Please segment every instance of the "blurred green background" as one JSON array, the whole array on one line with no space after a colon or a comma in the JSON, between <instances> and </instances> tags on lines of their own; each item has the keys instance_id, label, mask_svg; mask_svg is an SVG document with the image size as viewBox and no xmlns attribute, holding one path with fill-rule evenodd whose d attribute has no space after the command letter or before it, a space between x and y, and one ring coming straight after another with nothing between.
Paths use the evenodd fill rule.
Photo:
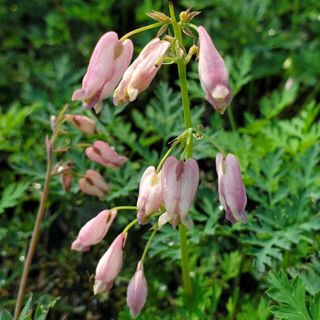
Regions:
<instances>
[{"instance_id":1,"label":"blurred green background","mask_svg":"<svg viewBox=\"0 0 320 320\"><path fill-rule=\"evenodd\" d=\"M316 0L184 0L174 2L176 9L181 10L190 6L203 12L193 22L198 25L204 25L227 62L234 94L231 110L236 123L234 128L227 114L221 117L205 101L199 84L196 62L189 69L189 87L192 101L193 123L207 126L206 133L216 139L228 151L238 155L248 195L248 224L231 226L219 209L214 161L216 150L204 139L195 142L194 155L202 170L200 187L191 215L196 225L189 235L192 277L196 295L192 307L193 315L189 317L183 306L183 294L181 285L179 239L171 227L165 226L154 240L145 267L149 290L146 307L139 319L206 319L247 320L284 319L295 320L320 320L320 235L320 165L319 83L320 69L320 3ZM50 133L49 115L56 115L65 103L69 102L73 90L79 86L93 48L99 37L108 30L115 30L119 35L152 22L145 14L153 9L167 12L167 1L97 0L86 2L82 0L46 0L10 1L0 0L0 159L1 163L0 202L0 306L12 312L27 247L31 234L46 169L45 136ZM80 193L75 179L70 193L63 192L59 177L53 178L42 234L28 283L28 292L33 292L32 300L26 310L38 310L32 319L44 319L48 308L56 302L48 314L47 319L130 319L125 300L126 288L148 238L148 226L136 227L128 236L124 267L109 296L93 297L92 278L98 260L113 239L133 217L134 213L120 213L105 240L87 253L80 254L69 249L80 227L102 209L120 205L135 205L140 176L147 165L154 165L167 148L169 142L183 130L183 119L175 65L163 67L147 92L125 108L116 108L107 100L100 115L83 110L79 103L72 103L71 112L88 115L97 121L98 135L89 138L65 124L66 133L59 139L58 146L70 146L79 142L90 143L98 138L106 141L130 159L120 170L104 169L90 162L79 148L57 154L57 161L72 160L78 175L94 167L103 174L113 188L103 201ZM136 55L157 32L152 30L133 37ZM2 310L1 319L11 319L6 312Z\"/></svg>"}]
</instances>

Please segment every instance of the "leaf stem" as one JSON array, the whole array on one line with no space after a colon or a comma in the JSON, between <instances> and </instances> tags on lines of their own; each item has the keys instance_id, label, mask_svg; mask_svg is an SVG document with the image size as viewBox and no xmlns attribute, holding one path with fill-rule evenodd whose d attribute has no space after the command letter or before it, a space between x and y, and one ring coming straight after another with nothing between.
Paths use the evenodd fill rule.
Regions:
<instances>
[{"instance_id":1,"label":"leaf stem","mask_svg":"<svg viewBox=\"0 0 320 320\"><path fill-rule=\"evenodd\" d=\"M214 140L213 138L204 133L200 130L196 128L193 128L193 130L197 132L197 133L201 135L211 143L217 150L223 154L226 154L223 148L215 141Z\"/></svg>"},{"instance_id":2,"label":"leaf stem","mask_svg":"<svg viewBox=\"0 0 320 320\"><path fill-rule=\"evenodd\" d=\"M127 233L131 227L133 227L138 222L137 219L135 219L129 223L124 229L122 232L123 235Z\"/></svg>"},{"instance_id":3,"label":"leaf stem","mask_svg":"<svg viewBox=\"0 0 320 320\"><path fill-rule=\"evenodd\" d=\"M132 210L136 211L137 209L137 207L135 206L117 206L119 207L115 207L110 210L110 211L115 210Z\"/></svg>"},{"instance_id":4,"label":"leaf stem","mask_svg":"<svg viewBox=\"0 0 320 320\"><path fill-rule=\"evenodd\" d=\"M52 152L47 152L47 166L43 192L41 195L40 202L33 230L32 236L29 247L26 259L24 265L17 298L14 313L14 320L17 320L19 316L22 307L24 295L31 266L34 255L36 250L40 235L41 229L41 225L44 215L49 192L50 181L52 176L51 174L52 168ZM62 124L64 115L70 105L66 104L60 112L57 119L57 124L55 129L50 140L52 151L55 140L58 136L61 124Z\"/></svg>"},{"instance_id":5,"label":"leaf stem","mask_svg":"<svg viewBox=\"0 0 320 320\"><path fill-rule=\"evenodd\" d=\"M227 112L229 121L232 131L237 131L237 128L234 116L233 111L231 107L231 105L227 108Z\"/></svg>"},{"instance_id":6,"label":"leaf stem","mask_svg":"<svg viewBox=\"0 0 320 320\"><path fill-rule=\"evenodd\" d=\"M133 35L155 28L159 27L163 25L163 22L158 22L145 26L141 27L131 31L123 36L118 40L122 42L127 39Z\"/></svg>"},{"instance_id":7,"label":"leaf stem","mask_svg":"<svg viewBox=\"0 0 320 320\"><path fill-rule=\"evenodd\" d=\"M150 236L150 238L149 238L144 250L140 261L143 263L148 250L149 250L150 244L151 244L154 237L156 233L159 229L158 230L158 226L156 223L153 227L153 230Z\"/></svg>"},{"instance_id":8,"label":"leaf stem","mask_svg":"<svg viewBox=\"0 0 320 320\"><path fill-rule=\"evenodd\" d=\"M157 173L159 173L163 165L163 164L168 157L172 152L176 146L182 142L184 140L185 136L189 134L188 130L185 130L184 132L175 139L172 145L167 151L160 161L157 167L156 172Z\"/></svg>"}]
</instances>

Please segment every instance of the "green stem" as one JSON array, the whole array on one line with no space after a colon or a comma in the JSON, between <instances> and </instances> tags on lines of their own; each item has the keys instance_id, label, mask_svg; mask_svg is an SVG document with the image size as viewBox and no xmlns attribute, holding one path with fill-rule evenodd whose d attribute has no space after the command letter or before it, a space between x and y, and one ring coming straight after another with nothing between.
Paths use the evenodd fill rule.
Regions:
<instances>
[{"instance_id":1,"label":"green stem","mask_svg":"<svg viewBox=\"0 0 320 320\"><path fill-rule=\"evenodd\" d=\"M48 197L49 192L49 188L52 175L52 151L46 153L48 154L47 162L47 167L46 174L43 191L41 195L40 202L33 230L32 236L29 247L26 259L24 265L17 298L14 313L14 320L18 319L22 307L24 295L32 262L37 246L39 239L41 230L41 226L44 215ZM61 125L63 122L64 115L70 105L66 104L60 112L57 119L56 123L56 127L51 137L51 151L56 139L59 133Z\"/></svg>"},{"instance_id":2,"label":"green stem","mask_svg":"<svg viewBox=\"0 0 320 320\"><path fill-rule=\"evenodd\" d=\"M191 23L189 23L186 25L192 28L196 31L198 32L198 26L195 25Z\"/></svg>"},{"instance_id":3,"label":"green stem","mask_svg":"<svg viewBox=\"0 0 320 320\"><path fill-rule=\"evenodd\" d=\"M183 282L184 289L186 297L186 303L189 307L189 301L191 301L192 293L192 286L190 277L189 272L189 258L187 240L187 234L186 227L182 224L180 224L179 227L180 243L182 260L181 263ZM180 87L184 114L184 118L185 128L187 129L192 127L192 125L189 96L187 85L186 69L186 65L183 58L178 58L177 61L178 71L180 83ZM179 43L179 45L183 45L182 35L181 30L176 20L173 4L172 2L169 2L169 9L175 36ZM186 144L185 154L186 158L190 158L192 155L192 139L190 139L189 143Z\"/></svg>"},{"instance_id":4,"label":"green stem","mask_svg":"<svg viewBox=\"0 0 320 320\"><path fill-rule=\"evenodd\" d=\"M201 135L206 139L213 145L214 145L217 150L223 154L226 154L222 147L218 144L215 142L213 138L207 135L200 130L196 128L193 128L193 130L197 132L197 133Z\"/></svg>"},{"instance_id":5,"label":"green stem","mask_svg":"<svg viewBox=\"0 0 320 320\"><path fill-rule=\"evenodd\" d=\"M160 161L157 167L156 172L157 173L159 173L161 169L163 164L168 157L177 145L180 144L183 140L187 132L188 131L184 131L181 135L177 137L172 145L167 151Z\"/></svg>"},{"instance_id":6,"label":"green stem","mask_svg":"<svg viewBox=\"0 0 320 320\"><path fill-rule=\"evenodd\" d=\"M163 25L163 22L157 22L146 26L135 29L121 37L120 40L122 42L133 35L155 28L159 27Z\"/></svg>"},{"instance_id":7,"label":"green stem","mask_svg":"<svg viewBox=\"0 0 320 320\"><path fill-rule=\"evenodd\" d=\"M132 210L136 211L137 209L137 207L135 206L117 206L119 207L115 207L110 210Z\"/></svg>"},{"instance_id":8,"label":"green stem","mask_svg":"<svg viewBox=\"0 0 320 320\"><path fill-rule=\"evenodd\" d=\"M232 110L231 105L227 108L227 112L230 124L232 131L237 131L237 128L236 123L234 117L233 111Z\"/></svg>"},{"instance_id":9,"label":"green stem","mask_svg":"<svg viewBox=\"0 0 320 320\"><path fill-rule=\"evenodd\" d=\"M158 226L157 224L153 226L153 230L149 239L146 245L144 250L140 261L143 263L148 250L153 239L155 235L158 230Z\"/></svg>"},{"instance_id":10,"label":"green stem","mask_svg":"<svg viewBox=\"0 0 320 320\"><path fill-rule=\"evenodd\" d=\"M127 233L131 227L133 227L138 222L137 219L135 219L129 223L124 229L122 233L123 235Z\"/></svg>"}]
</instances>

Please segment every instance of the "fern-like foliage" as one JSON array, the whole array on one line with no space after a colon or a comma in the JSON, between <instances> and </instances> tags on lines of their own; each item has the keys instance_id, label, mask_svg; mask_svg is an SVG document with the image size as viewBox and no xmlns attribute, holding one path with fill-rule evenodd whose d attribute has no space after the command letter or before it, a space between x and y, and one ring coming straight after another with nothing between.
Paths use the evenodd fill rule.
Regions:
<instances>
[{"instance_id":1,"label":"fern-like foliage","mask_svg":"<svg viewBox=\"0 0 320 320\"><path fill-rule=\"evenodd\" d=\"M283 258L284 253L301 243L312 243L315 232L320 231L320 214L315 211L312 205L315 198L317 199L319 195L319 169L318 162L320 151L319 145L316 145L304 154L292 161L290 171L284 164L282 152L278 152L264 159L259 159L258 164L257 171L251 174L254 180L254 188L248 188L248 192L251 199L256 201L261 204L252 214L253 217L247 228L250 231L249 236L243 236L242 242L248 245L248 253L255 257L255 263L257 268L260 272L264 272L267 267L271 267L275 261L281 262Z\"/></svg>"},{"instance_id":2,"label":"fern-like foliage","mask_svg":"<svg viewBox=\"0 0 320 320\"><path fill-rule=\"evenodd\" d=\"M270 273L268 278L270 286L267 292L268 295L274 302L270 309L272 313L276 316L276 319L291 320L320 320L320 295L319 293L312 297L306 296L306 291L302 280L298 276L291 281L283 270L277 273Z\"/></svg>"},{"instance_id":3,"label":"fern-like foliage","mask_svg":"<svg viewBox=\"0 0 320 320\"><path fill-rule=\"evenodd\" d=\"M10 208L15 206L16 205L21 201L21 199L28 188L29 187L29 183L22 182L20 183L15 183L8 185L4 191L0 200L0 214L3 213L6 208Z\"/></svg>"}]
</instances>

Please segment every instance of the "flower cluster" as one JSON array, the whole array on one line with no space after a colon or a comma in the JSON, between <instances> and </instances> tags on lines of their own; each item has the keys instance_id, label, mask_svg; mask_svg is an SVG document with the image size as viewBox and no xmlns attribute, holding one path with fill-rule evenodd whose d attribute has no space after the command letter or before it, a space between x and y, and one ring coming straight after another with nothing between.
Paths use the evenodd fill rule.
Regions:
<instances>
[{"instance_id":1,"label":"flower cluster","mask_svg":"<svg viewBox=\"0 0 320 320\"><path fill-rule=\"evenodd\" d=\"M130 64L133 53L133 42L125 37L119 39L115 32L108 32L100 38L92 54L87 71L83 79L82 88L75 91L72 96L72 100L81 100L86 109L94 108L99 113L103 100L113 95L113 103L117 105L130 103L137 99L138 94L148 88L161 66L165 63L187 64L195 53L199 58L198 69L200 82L205 94L206 100L222 115L232 99L232 93L228 81L228 72L223 59L216 48L205 28L201 26L197 28L199 39L199 46L191 46L188 55L180 40L168 35L161 40L160 36L174 20L159 12L153 12L148 15L164 24L156 37L146 45L135 60ZM200 179L198 163L188 151L195 132L191 126L175 140L173 145L160 161L157 167L151 166L145 169L140 181L138 199L135 207L117 207L101 212L83 226L71 247L75 251L87 251L92 246L102 241L120 210L136 210L137 216L116 238L101 258L97 265L93 290L95 294L105 292L111 289L123 263L123 254L128 232L133 224L148 224L155 216L159 218L152 228L153 232L150 241L156 232L166 223L170 223L174 229L179 225L191 229L194 225L189 213L195 198ZM216 157L216 167L218 178L218 190L219 200L226 213L226 217L231 223L240 222L246 223L245 205L247 201L245 188L243 183L237 158L231 154L226 155L220 150ZM149 246L149 241L127 288L127 303L134 318L139 314L145 303L147 295L147 283L144 273L144 259ZM128 159L117 152L105 142L99 140L84 149L86 156L94 162L109 168L120 168ZM78 181L79 188L86 194L103 197L110 188L99 172L91 169ZM82 116L68 115L65 119L84 133L92 134L96 131L94 123ZM188 10L180 15L182 32L193 36L188 24L192 18L199 13ZM180 160L170 154L179 143L183 150ZM70 170L66 170L66 175L63 179L65 188L70 187Z\"/></svg>"},{"instance_id":2,"label":"flower cluster","mask_svg":"<svg viewBox=\"0 0 320 320\"><path fill-rule=\"evenodd\" d=\"M129 67L133 52L133 45L131 40L127 39L121 42L115 32L107 32L99 40L94 50L82 83L82 88L75 91L72 96L72 100L81 100L85 108L89 109L93 107L98 111L101 109L103 100L109 97L113 94L113 101L115 105L132 102L136 99L139 93L147 89L165 60L166 56L170 56L170 49L174 50L172 39L165 39L155 38L148 43ZM232 97L232 93L228 83L228 72L223 59L216 48L206 30L203 26L198 26L199 42L199 60L198 69L200 82L205 94L207 100L218 112L223 113L231 101Z\"/></svg>"}]
</instances>

